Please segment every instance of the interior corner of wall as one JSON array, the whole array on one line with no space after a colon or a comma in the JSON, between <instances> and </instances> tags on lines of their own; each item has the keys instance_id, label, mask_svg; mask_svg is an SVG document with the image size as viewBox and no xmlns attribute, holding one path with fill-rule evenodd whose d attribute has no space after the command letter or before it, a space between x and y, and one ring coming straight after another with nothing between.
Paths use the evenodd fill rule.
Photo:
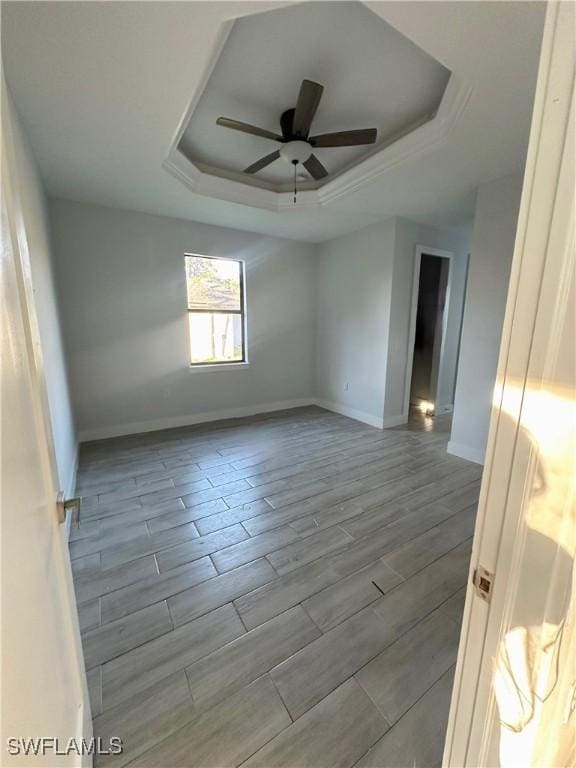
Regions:
<instances>
[{"instance_id":1,"label":"interior corner of wall","mask_svg":"<svg viewBox=\"0 0 576 768\"><path fill-rule=\"evenodd\" d=\"M380 429L384 429L383 418L375 416L367 412L350 407L341 403L322 399L323 398L316 398L315 403L320 407L325 409L367 424Z\"/></svg>"}]
</instances>

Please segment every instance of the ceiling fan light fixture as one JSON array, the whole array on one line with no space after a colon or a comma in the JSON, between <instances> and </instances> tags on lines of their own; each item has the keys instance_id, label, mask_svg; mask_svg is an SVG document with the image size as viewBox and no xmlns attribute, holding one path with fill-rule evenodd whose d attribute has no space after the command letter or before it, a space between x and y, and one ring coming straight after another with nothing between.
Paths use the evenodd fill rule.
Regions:
<instances>
[{"instance_id":1,"label":"ceiling fan light fixture","mask_svg":"<svg viewBox=\"0 0 576 768\"><path fill-rule=\"evenodd\" d=\"M312 153L312 147L306 141L295 140L284 143L278 152L280 152L280 156L291 164L302 164L309 159Z\"/></svg>"}]
</instances>

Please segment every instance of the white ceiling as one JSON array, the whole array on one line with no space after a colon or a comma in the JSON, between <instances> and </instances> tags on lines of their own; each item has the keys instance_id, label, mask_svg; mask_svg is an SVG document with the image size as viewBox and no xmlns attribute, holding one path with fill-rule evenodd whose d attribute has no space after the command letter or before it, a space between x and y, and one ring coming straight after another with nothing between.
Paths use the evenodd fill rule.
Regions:
<instances>
[{"instance_id":1,"label":"white ceiling","mask_svg":"<svg viewBox=\"0 0 576 768\"><path fill-rule=\"evenodd\" d=\"M274 132L280 132L280 117L283 111L295 106L301 81L305 78L321 83L325 89L310 134L374 127L378 129L378 140L375 146L318 149L314 152L329 172L329 178L377 150L386 140L406 130L438 109L449 75L449 71L360 2L318 2L300 4L239 19L234 24L182 137L182 148L190 159L205 166L236 173L236 178L245 183L261 180L275 185L291 183L293 168L282 158L254 176L242 174L242 169L279 148L274 141L228 130L215 125L216 118L221 115L257 125Z\"/></svg>"},{"instance_id":2,"label":"white ceiling","mask_svg":"<svg viewBox=\"0 0 576 768\"><path fill-rule=\"evenodd\" d=\"M144 211L305 240L320 241L397 214L436 225L467 226L471 217L472 190L481 183L520 170L524 163L545 5L537 2L367 2L367 6L471 86L471 96L447 140L390 168L362 188L319 209L270 211L195 194L161 167L192 97L204 83L225 23L231 19L289 4L254 0L250 2L2 2L2 45L6 77L51 195ZM261 62L261 84L264 88L271 62ZM362 105L362 124L371 105ZM348 64L337 61L332 65L346 71Z\"/></svg>"}]
</instances>

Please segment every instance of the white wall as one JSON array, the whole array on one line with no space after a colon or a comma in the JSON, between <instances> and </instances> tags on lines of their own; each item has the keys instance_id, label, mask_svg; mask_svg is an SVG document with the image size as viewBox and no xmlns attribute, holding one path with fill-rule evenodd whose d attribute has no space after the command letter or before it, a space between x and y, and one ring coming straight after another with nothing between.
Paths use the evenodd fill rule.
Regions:
<instances>
[{"instance_id":1,"label":"white wall","mask_svg":"<svg viewBox=\"0 0 576 768\"><path fill-rule=\"evenodd\" d=\"M452 328L456 321L459 329L462 308L465 266L468 243L465 236L443 231L397 217L319 245L316 390L320 402L379 427L403 423L406 419L404 400L408 351L410 316L416 244L454 251L454 285L449 304L449 327L447 364L455 375L455 351L452 355L453 337ZM443 375L449 380L451 371L447 367Z\"/></svg>"},{"instance_id":2,"label":"white wall","mask_svg":"<svg viewBox=\"0 0 576 768\"><path fill-rule=\"evenodd\" d=\"M64 332L69 356L73 402L82 439L160 428L256 409L261 405L308 402L314 394L314 368L316 267L315 246L182 220L61 200L49 201L63 301ZM183 254L188 252L245 259L246 263L249 368L206 371L190 370Z\"/></svg>"},{"instance_id":3,"label":"white wall","mask_svg":"<svg viewBox=\"0 0 576 768\"><path fill-rule=\"evenodd\" d=\"M12 101L3 82L2 87L2 126L10 140L6 142L11 150L7 159L11 182L21 210L26 241L20 245L28 248L34 292L34 309L36 313L40 335L41 347L37 352L44 370L57 469L60 487L68 495L74 492L77 452L77 442L68 383L67 368L63 348L59 308L61 294L57 287L54 274L52 253L45 195L32 152L24 133Z\"/></svg>"},{"instance_id":4,"label":"white wall","mask_svg":"<svg viewBox=\"0 0 576 768\"><path fill-rule=\"evenodd\" d=\"M471 252L452 429L448 451L483 464L487 440L492 399L502 330L521 193L521 176L513 175L479 187L471 245Z\"/></svg>"},{"instance_id":5,"label":"white wall","mask_svg":"<svg viewBox=\"0 0 576 768\"><path fill-rule=\"evenodd\" d=\"M412 350L408 350L416 247L420 245L450 251L454 254L450 268L447 324L443 358L440 364L437 405L451 405L451 386L455 378L458 341L463 305L468 245L468 238L466 234L435 228L397 217L394 253L393 283L391 292L390 333L388 344L388 364L386 375L384 418L387 424L403 423L407 416L407 405L405 401L407 362Z\"/></svg>"},{"instance_id":6,"label":"white wall","mask_svg":"<svg viewBox=\"0 0 576 768\"><path fill-rule=\"evenodd\" d=\"M453 244L455 258L451 259L449 283L449 291L448 304L441 363L439 368L436 398L436 408L440 412L447 407L453 407L454 401L460 340L465 299L468 265L469 237L462 237L459 243Z\"/></svg>"},{"instance_id":7,"label":"white wall","mask_svg":"<svg viewBox=\"0 0 576 768\"><path fill-rule=\"evenodd\" d=\"M318 248L317 350L316 391L320 403L377 426L382 426L384 406L384 386L386 371L394 249L395 223L393 219L321 244Z\"/></svg>"}]
</instances>

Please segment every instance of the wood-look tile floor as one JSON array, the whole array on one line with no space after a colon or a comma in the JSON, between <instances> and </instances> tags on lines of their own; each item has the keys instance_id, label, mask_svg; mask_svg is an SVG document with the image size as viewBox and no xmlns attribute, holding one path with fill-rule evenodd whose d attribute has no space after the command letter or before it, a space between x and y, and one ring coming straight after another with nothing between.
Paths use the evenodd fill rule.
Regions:
<instances>
[{"instance_id":1,"label":"wood-look tile floor","mask_svg":"<svg viewBox=\"0 0 576 768\"><path fill-rule=\"evenodd\" d=\"M241 766L300 768L432 766L440 764L482 468L446 454L446 420L413 420L404 428L381 431L321 409L311 407L245 419L133 436L83 445L77 491L84 496L81 529L72 531L70 546L96 736L123 738L124 754L99 758L98 765L223 768Z\"/></svg>"}]
</instances>

